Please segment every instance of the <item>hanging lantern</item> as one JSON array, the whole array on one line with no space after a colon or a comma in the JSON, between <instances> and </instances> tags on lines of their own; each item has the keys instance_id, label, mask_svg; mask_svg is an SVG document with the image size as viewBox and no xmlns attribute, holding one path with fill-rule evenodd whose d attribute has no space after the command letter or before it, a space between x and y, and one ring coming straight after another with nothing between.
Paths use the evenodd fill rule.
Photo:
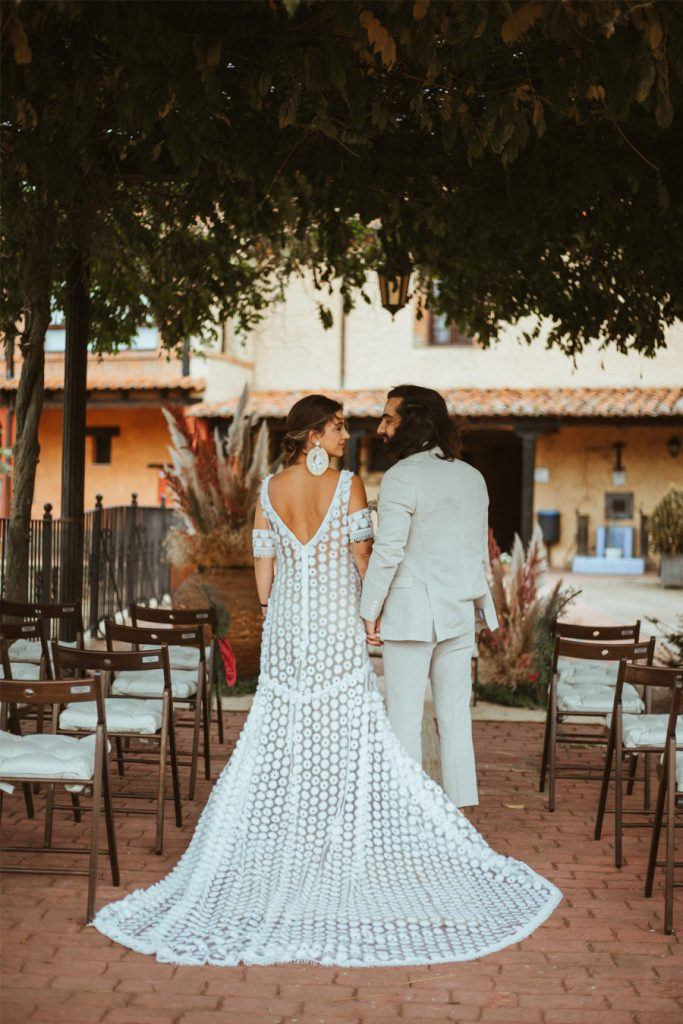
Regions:
<instances>
[{"instance_id":1,"label":"hanging lantern","mask_svg":"<svg viewBox=\"0 0 683 1024\"><path fill-rule=\"evenodd\" d=\"M378 272L380 290L382 306L390 312L392 317L406 305L411 274L409 270L402 272L394 271L386 267Z\"/></svg>"}]
</instances>

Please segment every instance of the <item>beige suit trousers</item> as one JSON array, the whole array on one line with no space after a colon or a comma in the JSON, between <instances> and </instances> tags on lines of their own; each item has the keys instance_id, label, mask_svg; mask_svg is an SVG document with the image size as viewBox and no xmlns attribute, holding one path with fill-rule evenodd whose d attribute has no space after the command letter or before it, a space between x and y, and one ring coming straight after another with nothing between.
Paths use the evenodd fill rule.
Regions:
<instances>
[{"instance_id":1,"label":"beige suit trousers","mask_svg":"<svg viewBox=\"0 0 683 1024\"><path fill-rule=\"evenodd\" d=\"M458 807L478 804L478 795L470 709L471 687L471 660L474 643L474 630L461 636L438 642L384 640L382 650L387 693L387 709L391 725L404 748L418 764L422 765L422 722L427 681L431 684L439 735L443 789Z\"/></svg>"}]
</instances>

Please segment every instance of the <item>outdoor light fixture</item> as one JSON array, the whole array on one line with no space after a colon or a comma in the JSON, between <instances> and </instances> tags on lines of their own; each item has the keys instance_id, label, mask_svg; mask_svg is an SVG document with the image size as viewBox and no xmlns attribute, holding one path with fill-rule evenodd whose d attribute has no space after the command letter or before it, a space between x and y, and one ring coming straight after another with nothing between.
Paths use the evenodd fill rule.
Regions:
<instances>
[{"instance_id":1,"label":"outdoor light fixture","mask_svg":"<svg viewBox=\"0 0 683 1024\"><path fill-rule=\"evenodd\" d=\"M378 272L380 290L382 306L390 312L392 317L406 305L411 274L410 269L403 272L391 270L388 266Z\"/></svg>"},{"instance_id":2,"label":"outdoor light fixture","mask_svg":"<svg viewBox=\"0 0 683 1024\"><path fill-rule=\"evenodd\" d=\"M680 438L676 436L671 436L666 443L667 450L670 456L675 459L679 454L681 447L681 442Z\"/></svg>"},{"instance_id":3,"label":"outdoor light fixture","mask_svg":"<svg viewBox=\"0 0 683 1024\"><path fill-rule=\"evenodd\" d=\"M615 464L611 476L613 486L624 486L626 483L626 472L622 460L622 456L623 450L626 446L624 442L614 442L612 446L615 452Z\"/></svg>"}]
</instances>

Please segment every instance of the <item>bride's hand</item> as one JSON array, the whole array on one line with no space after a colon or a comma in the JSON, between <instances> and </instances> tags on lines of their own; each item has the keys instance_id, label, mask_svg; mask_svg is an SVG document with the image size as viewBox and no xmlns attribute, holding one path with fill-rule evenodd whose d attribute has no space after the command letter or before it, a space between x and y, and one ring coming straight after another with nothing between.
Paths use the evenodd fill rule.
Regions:
<instances>
[{"instance_id":1,"label":"bride's hand","mask_svg":"<svg viewBox=\"0 0 683 1024\"><path fill-rule=\"evenodd\" d=\"M382 646L382 642L380 636L380 621L379 619L372 621L364 619L363 621L365 629L367 643L372 646Z\"/></svg>"}]
</instances>

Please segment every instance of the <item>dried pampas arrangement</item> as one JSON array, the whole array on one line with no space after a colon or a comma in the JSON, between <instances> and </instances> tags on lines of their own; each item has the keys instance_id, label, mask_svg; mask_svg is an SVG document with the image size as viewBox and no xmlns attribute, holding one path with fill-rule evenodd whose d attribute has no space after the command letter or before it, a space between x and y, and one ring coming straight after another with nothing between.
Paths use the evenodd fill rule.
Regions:
<instances>
[{"instance_id":1,"label":"dried pampas arrangement","mask_svg":"<svg viewBox=\"0 0 683 1024\"><path fill-rule=\"evenodd\" d=\"M191 429L185 414L177 408L166 405L163 410L168 425L172 443L168 448L172 465L164 471L169 488L176 501L180 524L168 532L166 544L169 560L176 566L196 565L207 568L250 563L251 526L261 480L269 470L269 439L267 423L263 421L254 438L254 419L246 415L248 390L245 386L226 436L222 438L216 429L212 434L200 424Z\"/></svg>"}]
</instances>

